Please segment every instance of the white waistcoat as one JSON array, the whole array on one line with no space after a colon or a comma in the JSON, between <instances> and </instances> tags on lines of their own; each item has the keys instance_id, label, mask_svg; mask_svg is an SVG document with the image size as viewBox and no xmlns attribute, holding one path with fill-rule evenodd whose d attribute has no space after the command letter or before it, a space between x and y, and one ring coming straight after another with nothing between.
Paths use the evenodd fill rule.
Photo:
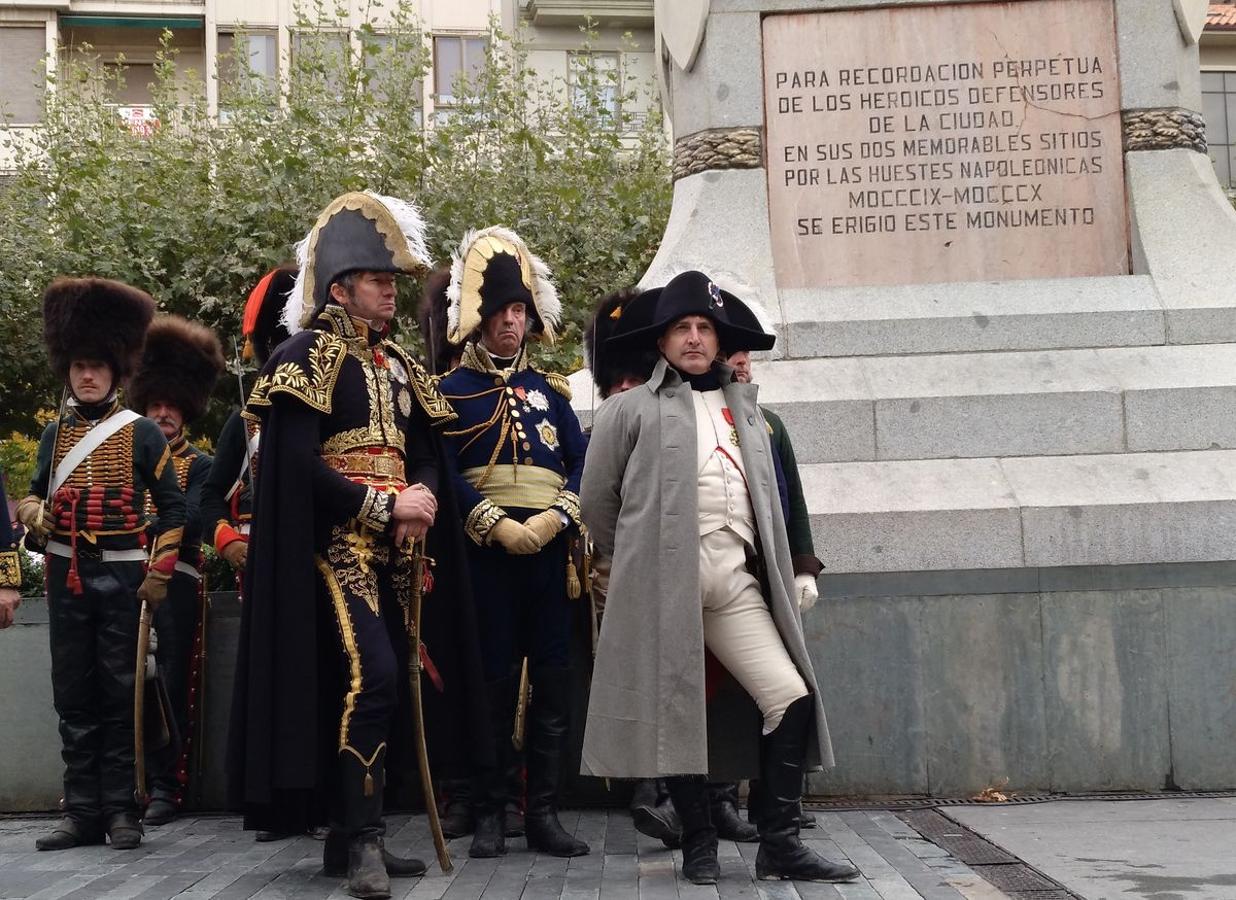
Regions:
<instances>
[{"instance_id":1,"label":"white waistcoat","mask_svg":"<svg viewBox=\"0 0 1236 900\"><path fill-rule=\"evenodd\" d=\"M692 391L697 429L697 451L699 532L701 536L726 527L733 531L754 547L756 531L753 511L736 430L726 417L727 412L722 390Z\"/></svg>"}]
</instances>

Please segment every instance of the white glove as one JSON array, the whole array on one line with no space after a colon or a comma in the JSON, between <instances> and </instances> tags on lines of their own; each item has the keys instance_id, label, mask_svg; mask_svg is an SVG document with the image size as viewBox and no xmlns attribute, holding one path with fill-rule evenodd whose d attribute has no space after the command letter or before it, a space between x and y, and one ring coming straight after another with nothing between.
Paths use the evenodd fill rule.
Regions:
<instances>
[{"instance_id":1,"label":"white glove","mask_svg":"<svg viewBox=\"0 0 1236 900\"><path fill-rule=\"evenodd\" d=\"M819 595L816 578L810 574L804 573L795 576L794 587L799 607L802 612L810 610L816 603Z\"/></svg>"}]
</instances>

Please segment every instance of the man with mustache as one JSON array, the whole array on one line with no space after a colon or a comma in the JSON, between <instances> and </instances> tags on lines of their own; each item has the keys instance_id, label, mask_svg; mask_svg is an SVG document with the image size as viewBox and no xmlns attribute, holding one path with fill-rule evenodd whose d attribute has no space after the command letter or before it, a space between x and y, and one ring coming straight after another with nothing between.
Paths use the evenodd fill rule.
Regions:
<instances>
[{"instance_id":1,"label":"man with mustache","mask_svg":"<svg viewBox=\"0 0 1236 900\"><path fill-rule=\"evenodd\" d=\"M191 739L190 693L194 688L194 639L202 609L201 583L202 489L211 469L211 457L187 441L186 428L203 415L224 364L220 341L211 329L176 316L158 316L149 328L141 361L129 385L128 404L155 422L168 442L176 478L186 500L186 516L180 552L166 600L152 620L158 637L156 657L180 740L152 757L149 768L151 800L145 811L144 824L157 827L174 820L183 804ZM158 508L149 500L147 510L157 523Z\"/></svg>"},{"instance_id":2,"label":"man with mustache","mask_svg":"<svg viewBox=\"0 0 1236 900\"><path fill-rule=\"evenodd\" d=\"M102 843L105 833L114 849L134 849L144 835L134 794L134 681L140 610L144 601L156 610L166 596L179 553L186 506L167 441L156 423L122 407L116 388L134 368L156 305L149 295L125 284L100 278L60 278L53 282L43 297L44 334L53 370L66 382L67 396L64 412L43 431L30 494L18 505L18 517L46 558L54 701L59 718L64 764L64 817L51 833L35 841L39 851ZM148 492L160 514L152 521L145 506Z\"/></svg>"},{"instance_id":3,"label":"man with mustache","mask_svg":"<svg viewBox=\"0 0 1236 900\"><path fill-rule=\"evenodd\" d=\"M570 403L566 378L534 368L528 356L527 335L551 344L562 312L548 269L512 230L493 227L466 235L453 259L447 339L463 347L460 365L442 379L440 388L460 419L446 431L463 516L481 640L491 719L491 740L497 764L478 773L473 788L475 828L469 855L480 858L504 855L506 806L511 796L506 778L522 660L527 658L531 692L525 748L528 775L525 838L529 849L564 858L588 854L589 846L564 830L557 816L557 796L569 724L571 603L568 597L568 531L579 524L578 486L584 458L584 438Z\"/></svg>"}]
</instances>

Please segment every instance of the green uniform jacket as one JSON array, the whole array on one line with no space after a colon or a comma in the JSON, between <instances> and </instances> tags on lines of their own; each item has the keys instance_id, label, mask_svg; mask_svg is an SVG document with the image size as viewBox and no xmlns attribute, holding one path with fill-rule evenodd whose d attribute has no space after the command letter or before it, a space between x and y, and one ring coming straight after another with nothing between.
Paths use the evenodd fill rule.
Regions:
<instances>
[{"instance_id":1,"label":"green uniform jacket","mask_svg":"<svg viewBox=\"0 0 1236 900\"><path fill-rule=\"evenodd\" d=\"M787 536L795 574L819 575L823 567L815 552L807 507L804 499L801 480L791 440L782 420L773 412L764 406L760 408L771 429L770 441L781 462L788 495L789 517L787 523Z\"/></svg>"}]
</instances>

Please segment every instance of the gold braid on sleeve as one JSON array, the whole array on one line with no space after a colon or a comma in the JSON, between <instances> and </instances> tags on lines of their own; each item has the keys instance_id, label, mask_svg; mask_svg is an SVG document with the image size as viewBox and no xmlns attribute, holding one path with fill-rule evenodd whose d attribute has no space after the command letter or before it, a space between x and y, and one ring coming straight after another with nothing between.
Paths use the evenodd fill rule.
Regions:
<instances>
[{"instance_id":1,"label":"gold braid on sleeve","mask_svg":"<svg viewBox=\"0 0 1236 900\"><path fill-rule=\"evenodd\" d=\"M391 495L386 492L378 490L369 486L366 491L366 495L356 516L360 523L377 532L385 532L390 524L392 516L392 504L388 501Z\"/></svg>"},{"instance_id":2,"label":"gold braid on sleeve","mask_svg":"<svg viewBox=\"0 0 1236 900\"><path fill-rule=\"evenodd\" d=\"M580 497L574 492L563 489L559 492L551 507L560 510L578 527L581 525Z\"/></svg>"},{"instance_id":3,"label":"gold braid on sleeve","mask_svg":"<svg viewBox=\"0 0 1236 900\"><path fill-rule=\"evenodd\" d=\"M489 534L493 528L506 514L505 510L486 499L477 504L467 516L464 525L465 534L479 545L484 547Z\"/></svg>"}]
</instances>

